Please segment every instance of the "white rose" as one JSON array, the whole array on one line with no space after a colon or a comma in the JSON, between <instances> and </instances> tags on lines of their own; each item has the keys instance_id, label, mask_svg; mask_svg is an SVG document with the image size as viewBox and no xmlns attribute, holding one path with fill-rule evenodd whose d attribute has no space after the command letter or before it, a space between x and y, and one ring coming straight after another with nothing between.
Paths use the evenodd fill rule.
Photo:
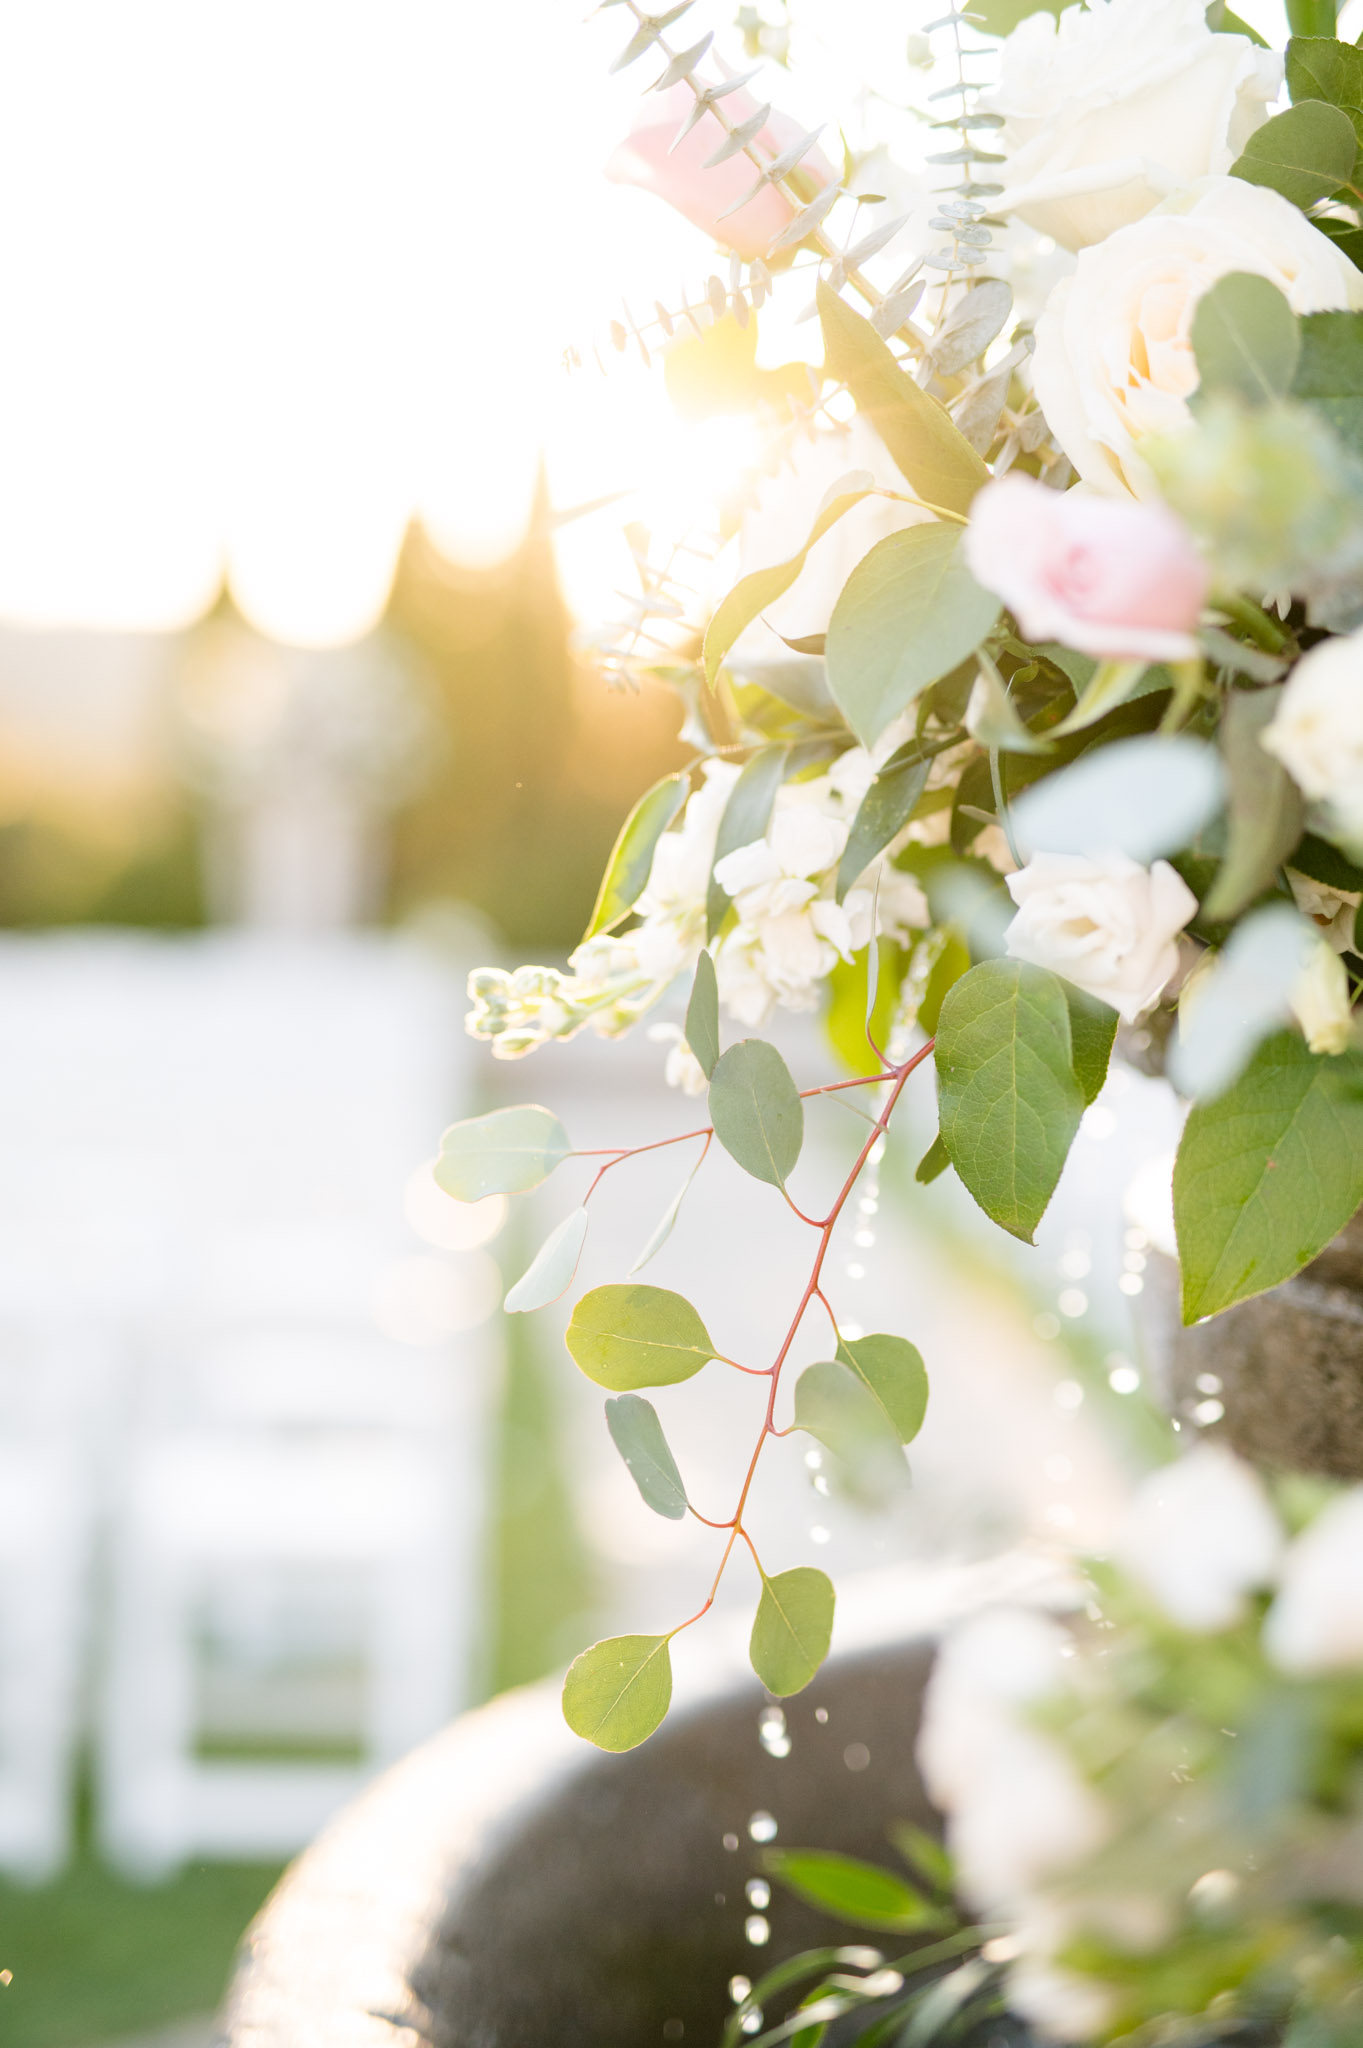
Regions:
<instances>
[{"instance_id":1,"label":"white rose","mask_svg":"<svg viewBox=\"0 0 1363 2048\"><path fill-rule=\"evenodd\" d=\"M1290 673L1273 718L1262 735L1262 744L1281 761L1306 796L1326 807L1333 825L1355 849L1363 849L1363 632L1363 628L1349 635L1321 641L1304 655Z\"/></svg>"},{"instance_id":2,"label":"white rose","mask_svg":"<svg viewBox=\"0 0 1363 2048\"><path fill-rule=\"evenodd\" d=\"M1288 1672L1305 1675L1363 1665L1363 1488L1353 1488L1332 1502L1289 1547L1280 1575L1280 1590L1264 1626L1264 1646L1275 1665Z\"/></svg>"},{"instance_id":3,"label":"white rose","mask_svg":"<svg viewBox=\"0 0 1363 2048\"><path fill-rule=\"evenodd\" d=\"M1158 488L1138 445L1148 435L1184 431L1192 424L1187 401L1200 382L1190 336L1198 299L1221 277L1234 271L1263 275L1283 292L1296 314L1363 307L1363 276L1331 241L1280 194L1235 178L1210 176L1079 256L1074 273L1054 288L1037 328L1033 372L1036 395L1053 434L1081 477L1099 490L1154 498Z\"/></svg>"},{"instance_id":4,"label":"white rose","mask_svg":"<svg viewBox=\"0 0 1363 2048\"><path fill-rule=\"evenodd\" d=\"M930 1794L948 1815L948 1839L964 1893L984 1912L1016 1911L1040 1876L1084 1859L1104 1840L1110 1824L1105 1808L1057 1744L1028 1723L1027 1708L1063 1690L1065 1634L1050 1618L1023 1609L1002 1609L973 1618L946 1640L939 1651L926 1692L917 1755Z\"/></svg>"},{"instance_id":5,"label":"white rose","mask_svg":"<svg viewBox=\"0 0 1363 2048\"><path fill-rule=\"evenodd\" d=\"M1044 11L1025 18L1003 46L999 88L987 104L1004 116L1005 194L998 204L1071 251L1097 242L1146 214L1173 190L1210 174L1225 174L1253 131L1264 121L1281 84L1283 59L1240 36L1210 33L1202 0L1091 0L1087 10L1069 6L1059 19Z\"/></svg>"},{"instance_id":6,"label":"white rose","mask_svg":"<svg viewBox=\"0 0 1363 2048\"><path fill-rule=\"evenodd\" d=\"M1013 957L1050 969L1118 1011L1130 1023L1153 1006L1178 966L1177 936L1197 908L1196 898L1168 862L1157 861L1148 869L1121 853L1095 857L1040 853L1006 881L1018 909L1006 933L1006 948Z\"/></svg>"},{"instance_id":7,"label":"white rose","mask_svg":"<svg viewBox=\"0 0 1363 2048\"><path fill-rule=\"evenodd\" d=\"M1137 1490L1113 1548L1119 1562L1179 1627L1195 1632L1215 1632L1232 1625L1243 1613L1245 1595L1271 1581L1282 1549L1282 1531L1257 1474L1221 1445L1208 1443L1150 1475Z\"/></svg>"}]
</instances>

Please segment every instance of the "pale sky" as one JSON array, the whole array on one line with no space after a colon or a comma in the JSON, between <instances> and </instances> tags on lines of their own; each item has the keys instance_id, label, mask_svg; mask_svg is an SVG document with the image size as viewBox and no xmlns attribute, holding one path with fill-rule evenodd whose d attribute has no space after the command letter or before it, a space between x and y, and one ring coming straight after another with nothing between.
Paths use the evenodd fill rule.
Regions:
<instances>
[{"instance_id":1,"label":"pale sky","mask_svg":"<svg viewBox=\"0 0 1363 2048\"><path fill-rule=\"evenodd\" d=\"M608 80L605 66L624 34L614 9L583 24L580 0L7 0L0 0L0 618L23 623L162 629L191 621L213 597L225 564L237 600L262 630L291 641L343 642L369 630L382 609L402 532L415 513L450 553L493 558L514 539L541 444L557 505L644 483L644 510L670 516L743 459L742 437L726 424L705 435L671 422L657 379L630 368L567 380L558 365L564 345L602 333L622 294L642 306L700 283L714 265L705 238L654 200L607 185L599 170L657 62ZM795 85L776 73L765 89L810 123L849 118L859 71L896 86L907 32L938 9L938 0L805 0L823 54ZM622 569L608 512L563 542L571 594L588 610ZM700 0L692 16L737 63L730 0ZM1243 15L1280 36L1282 0L1242 0Z\"/></svg>"}]
</instances>

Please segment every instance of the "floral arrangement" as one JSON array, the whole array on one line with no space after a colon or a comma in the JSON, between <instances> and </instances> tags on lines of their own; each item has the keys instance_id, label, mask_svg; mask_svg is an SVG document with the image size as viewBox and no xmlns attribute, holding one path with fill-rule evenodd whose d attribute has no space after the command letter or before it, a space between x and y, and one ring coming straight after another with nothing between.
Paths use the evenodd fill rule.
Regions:
<instances>
[{"instance_id":1,"label":"floral arrangement","mask_svg":"<svg viewBox=\"0 0 1363 2048\"><path fill-rule=\"evenodd\" d=\"M895 213L866 166L892 186L882 155L848 148L842 172L724 67L684 3L655 16L633 0L608 0L629 27L618 61L659 67L614 172L658 190L728 250L728 267L676 308L614 322L609 347L654 353L760 327L781 294L813 295L824 359L807 379L752 377L778 491L824 480L797 549L768 554L740 505L712 542L631 534L642 593L602 658L615 680L675 687L697 758L644 795L622 828L586 936L567 966L475 972L469 1028L505 1060L587 1029L612 1038L632 1028L675 986L687 992L684 1024L661 1023L669 1079L708 1102L685 1147L687 1179L633 1269L654 1255L715 1141L812 1230L814 1254L768 1360L731 1358L684 1295L627 1278L582 1296L566 1333L575 1364L604 1390L610 1432L649 1507L715 1530L717 1572L695 1615L663 1632L598 1643L571 1667L563 1702L572 1727L607 1749L641 1742L667 1712L671 1638L706 1612L736 1551L747 1550L759 1576L751 1661L778 1697L806 1685L828 1649L835 1595L821 1571L768 1568L746 1515L757 1460L792 1428L817 1438L843 1483L875 1498L897 1486L928 1395L924 1364L907 1336L843 1331L823 1271L841 1215L917 1070L935 1069L938 1130L917 1177L952 1171L1002 1229L1031 1242L1122 1027L1131 1056L1162 1065L1191 1106L1173 1183L1185 1320L1215 1314L1300 1270L1363 1202L1363 1078L1354 1013L1363 962L1363 50L1336 38L1334 0L1288 0L1295 35L1279 55L1217 0L1096 0L1062 10L985 0L921 25L930 218ZM538 1309L572 1287L595 1187L639 1150L579 1151L552 1110L528 1103L454 1126L437 1177L460 1199L531 1189L569 1159L590 1159L595 1178L507 1297L510 1310ZM728 1514L694 1505L646 1392L717 1366L758 1380L755 1439ZM775 1012L828 1002L860 1048L850 1077L800 1086L761 1029ZM844 1182L820 1201L792 1195L808 1101L826 1095L863 1108L864 1140ZM693 603L677 563L733 544L741 574ZM749 46L794 61L799 29L743 10ZM833 560L837 595L819 616L816 589Z\"/></svg>"},{"instance_id":2,"label":"floral arrangement","mask_svg":"<svg viewBox=\"0 0 1363 2048\"><path fill-rule=\"evenodd\" d=\"M912 1877L812 1850L768 1852L770 1875L880 1940L891 1929L916 1938L905 1956L853 1948L780 1966L737 2006L730 2037L815 2044L832 2021L860 2012L870 2025L855 2038L925 2042L1003 2011L1022 2017L1049 2043L1159 2043L1161 2048L1284 2042L1291 2048L1351 2048L1363 2032L1363 1589L1356 1566L1363 1540L1363 1488L1328 1492L1296 1481L1275 1504L1255 1472L1222 1447L1206 1443L1138 1488L1109 1559L1089 1560L1064 1620L1035 1602L987 1609L962 1622L942 1647L928 1685L918 1745L924 1780L947 1816L946 1852L911 1829L894 1830ZM762 2003L799 1990L789 2020L762 2033ZM957 1899L982 1917L961 1925Z\"/></svg>"}]
</instances>

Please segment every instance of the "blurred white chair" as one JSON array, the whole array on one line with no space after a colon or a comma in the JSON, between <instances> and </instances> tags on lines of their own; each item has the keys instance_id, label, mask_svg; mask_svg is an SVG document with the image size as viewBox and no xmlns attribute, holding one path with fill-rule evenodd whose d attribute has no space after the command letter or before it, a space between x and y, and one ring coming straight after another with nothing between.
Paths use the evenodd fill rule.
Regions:
<instances>
[{"instance_id":1,"label":"blurred white chair","mask_svg":"<svg viewBox=\"0 0 1363 2048\"><path fill-rule=\"evenodd\" d=\"M0 1869L24 1882L41 1882L59 1871L69 1855L73 1814L73 1780L81 1698L90 1492L74 1447L51 1439L22 1440L17 1434L0 1446Z\"/></svg>"},{"instance_id":2,"label":"blurred white chair","mask_svg":"<svg viewBox=\"0 0 1363 2048\"><path fill-rule=\"evenodd\" d=\"M482 1506L475 1455L452 1460L443 1431L427 1442L405 1432L289 1442L180 1433L142 1446L131 1462L113 1554L113 1617L98 1736L98 1826L103 1849L122 1868L144 1875L165 1871L191 1856L264 1858L294 1852L371 1772L430 1734L459 1706L474 1624L471 1572ZM307 1651L348 1655L359 1681L356 1763L204 1757L204 1737L213 1737L210 1663L214 1636L236 1646L236 1667L269 1664L274 1651L305 1671L303 1711L293 1729L274 1725L244 1726L238 1697L234 1731L268 1745L292 1734L304 1749L326 1736L328 1713L306 1689ZM349 1733L342 1713L331 1733Z\"/></svg>"}]
</instances>

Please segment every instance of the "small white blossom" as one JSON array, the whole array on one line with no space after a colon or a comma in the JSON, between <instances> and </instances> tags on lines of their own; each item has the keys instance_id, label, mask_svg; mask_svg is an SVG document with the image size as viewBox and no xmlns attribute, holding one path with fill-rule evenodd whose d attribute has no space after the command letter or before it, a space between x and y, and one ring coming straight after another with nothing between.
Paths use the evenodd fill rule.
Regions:
<instances>
[{"instance_id":1,"label":"small white blossom","mask_svg":"<svg viewBox=\"0 0 1363 2048\"><path fill-rule=\"evenodd\" d=\"M1363 1487L1352 1488L1329 1504L1287 1550L1280 1574L1280 1590L1265 1622L1264 1643L1269 1656L1281 1669L1299 1676L1363 1666Z\"/></svg>"},{"instance_id":2,"label":"small white blossom","mask_svg":"<svg viewBox=\"0 0 1363 2048\"><path fill-rule=\"evenodd\" d=\"M1133 1022L1157 1002L1178 964L1177 935L1196 911L1198 902L1176 871L1162 859L1148 869L1125 855L1087 856L1039 853L1006 881L1019 912L1008 928L1005 945L1012 956L1049 969L1116 1009L1127 1022Z\"/></svg>"},{"instance_id":3,"label":"small white blossom","mask_svg":"<svg viewBox=\"0 0 1363 2048\"><path fill-rule=\"evenodd\" d=\"M686 1041L682 1028L672 1023L657 1023L649 1027L647 1035L650 1042L668 1046L664 1070L667 1086L680 1088L688 1096L698 1096L705 1093L708 1087L708 1077Z\"/></svg>"},{"instance_id":4,"label":"small white blossom","mask_svg":"<svg viewBox=\"0 0 1363 2048\"><path fill-rule=\"evenodd\" d=\"M1349 635L1323 640L1307 652L1292 670L1260 743L1281 761L1305 795L1325 807L1331 827L1354 849L1363 848L1363 628Z\"/></svg>"},{"instance_id":5,"label":"small white blossom","mask_svg":"<svg viewBox=\"0 0 1363 2048\"><path fill-rule=\"evenodd\" d=\"M1222 1445L1208 1443L1150 1475L1138 1489L1124 1519L1115 1548L1116 1559L1179 1627L1195 1632L1213 1632L1229 1627L1242 1616L1246 1595L1272 1581L1282 1549L1282 1531L1258 1475Z\"/></svg>"}]
</instances>

